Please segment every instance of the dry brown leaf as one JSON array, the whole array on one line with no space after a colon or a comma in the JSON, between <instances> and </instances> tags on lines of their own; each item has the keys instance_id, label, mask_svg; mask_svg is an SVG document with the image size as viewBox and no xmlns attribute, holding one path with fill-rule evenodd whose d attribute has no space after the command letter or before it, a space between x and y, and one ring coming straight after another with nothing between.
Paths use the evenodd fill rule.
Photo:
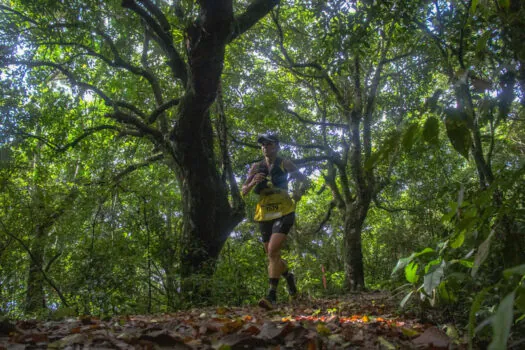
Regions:
<instances>
[{"instance_id":1,"label":"dry brown leaf","mask_svg":"<svg viewBox=\"0 0 525 350\"><path fill-rule=\"evenodd\" d=\"M421 346L432 347L437 350L438 349L448 349L450 342L450 340L448 336L437 328L434 326L429 328L420 336L411 341L416 345Z\"/></svg>"}]
</instances>

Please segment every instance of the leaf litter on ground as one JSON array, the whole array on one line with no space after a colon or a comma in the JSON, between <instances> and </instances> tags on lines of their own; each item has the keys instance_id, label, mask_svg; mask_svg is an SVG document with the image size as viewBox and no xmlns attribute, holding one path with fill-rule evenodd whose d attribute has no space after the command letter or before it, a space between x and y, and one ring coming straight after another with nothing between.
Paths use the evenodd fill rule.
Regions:
<instances>
[{"instance_id":1,"label":"leaf litter on ground","mask_svg":"<svg viewBox=\"0 0 525 350\"><path fill-rule=\"evenodd\" d=\"M468 347L453 341L435 325L423 323L418 320L398 315L397 306L387 293L361 293L335 299L308 299L279 304L277 308L267 311L256 306L234 307L209 307L156 315L136 315L116 316L108 320L101 320L96 317L84 316L55 321L22 320L15 323L3 322L0 328L0 350L9 349L216 349L220 350L249 349L306 349L310 350L331 349L460 349Z\"/></svg>"}]
</instances>

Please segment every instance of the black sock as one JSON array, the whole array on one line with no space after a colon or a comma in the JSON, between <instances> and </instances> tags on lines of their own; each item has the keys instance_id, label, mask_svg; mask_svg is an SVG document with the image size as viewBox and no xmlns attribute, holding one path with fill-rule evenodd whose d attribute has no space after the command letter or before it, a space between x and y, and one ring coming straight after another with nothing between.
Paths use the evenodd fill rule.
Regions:
<instances>
[{"instance_id":1,"label":"black sock","mask_svg":"<svg viewBox=\"0 0 525 350\"><path fill-rule=\"evenodd\" d=\"M269 278L270 289L273 290L277 290L278 285L279 281L279 278Z\"/></svg>"},{"instance_id":2,"label":"black sock","mask_svg":"<svg viewBox=\"0 0 525 350\"><path fill-rule=\"evenodd\" d=\"M276 302L277 296L277 290L279 279L280 278L270 278L269 281L270 284L270 288L268 292L268 299L273 302Z\"/></svg>"}]
</instances>

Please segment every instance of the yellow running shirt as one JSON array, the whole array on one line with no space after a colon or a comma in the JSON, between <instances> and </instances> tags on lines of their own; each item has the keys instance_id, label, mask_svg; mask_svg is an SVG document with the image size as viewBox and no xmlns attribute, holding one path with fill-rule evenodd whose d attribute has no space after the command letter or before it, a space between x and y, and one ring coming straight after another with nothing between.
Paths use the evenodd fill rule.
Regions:
<instances>
[{"instance_id":1,"label":"yellow running shirt","mask_svg":"<svg viewBox=\"0 0 525 350\"><path fill-rule=\"evenodd\" d=\"M266 188L260 192L260 199L256 206L254 221L267 221L276 219L295 211L295 204L286 190L279 188Z\"/></svg>"}]
</instances>

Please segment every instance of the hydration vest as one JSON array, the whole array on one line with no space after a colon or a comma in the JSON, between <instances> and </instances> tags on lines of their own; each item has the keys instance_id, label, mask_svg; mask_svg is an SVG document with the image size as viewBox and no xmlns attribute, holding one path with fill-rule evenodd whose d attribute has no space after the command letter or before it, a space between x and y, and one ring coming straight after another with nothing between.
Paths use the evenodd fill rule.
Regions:
<instances>
[{"instance_id":1,"label":"hydration vest","mask_svg":"<svg viewBox=\"0 0 525 350\"><path fill-rule=\"evenodd\" d=\"M284 167L283 159L278 157L269 170L265 159L257 164L258 169L255 173L264 173L267 177L267 181L263 181L255 186L254 191L256 194L260 194L263 189L276 187L288 191L288 173Z\"/></svg>"}]
</instances>

